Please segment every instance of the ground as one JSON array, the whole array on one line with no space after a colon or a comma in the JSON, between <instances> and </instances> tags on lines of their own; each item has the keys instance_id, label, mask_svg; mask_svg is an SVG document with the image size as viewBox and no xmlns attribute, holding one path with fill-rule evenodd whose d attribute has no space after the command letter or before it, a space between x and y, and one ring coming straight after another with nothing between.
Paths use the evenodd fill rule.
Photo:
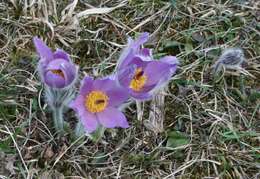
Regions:
<instances>
[{"instance_id":1,"label":"ground","mask_svg":"<svg viewBox=\"0 0 260 179\"><path fill-rule=\"evenodd\" d=\"M57 1L51 0L25 1L11 0L0 2L0 160L0 178L196 178L260 178L260 30L260 3L255 0L146 0L91 0ZM80 67L80 80L86 74L98 77L111 73L114 69L121 50L127 42L127 36L136 37L139 33L145 31L150 32L151 36L149 41L145 46L153 49L154 57L158 58L165 55L174 55L178 57L180 66L161 96L157 96L154 101L129 105L125 112L131 126L127 129L119 129L107 130L101 140L95 142L87 138L73 139L69 133L62 137L55 133L49 109L44 100L44 92L36 70L38 60L32 41L33 36L40 36L52 49L59 48L66 50ZM242 66L243 70L238 69L222 71L218 74L214 74L213 65L223 50L230 47L239 47L243 49L246 59ZM153 122L151 116L153 105L158 102L164 107L158 109L160 116ZM65 116L72 129L77 120L73 111L69 110Z\"/></svg>"}]
</instances>

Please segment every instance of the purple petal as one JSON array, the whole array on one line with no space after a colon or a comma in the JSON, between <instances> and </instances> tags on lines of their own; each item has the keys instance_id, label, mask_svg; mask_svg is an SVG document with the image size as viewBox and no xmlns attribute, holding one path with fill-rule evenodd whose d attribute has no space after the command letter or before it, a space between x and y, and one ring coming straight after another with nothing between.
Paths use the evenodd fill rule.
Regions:
<instances>
[{"instance_id":1,"label":"purple petal","mask_svg":"<svg viewBox=\"0 0 260 179\"><path fill-rule=\"evenodd\" d=\"M147 32L143 32L145 33L141 33L137 39L135 40L133 45L132 48L140 48L140 46L147 42L149 38L149 33Z\"/></svg>"},{"instance_id":2,"label":"purple petal","mask_svg":"<svg viewBox=\"0 0 260 179\"><path fill-rule=\"evenodd\" d=\"M69 107L73 109L76 112L80 119L84 127L88 133L91 133L95 131L98 126L98 123L96 115L91 113L86 110L84 103L85 103L85 99L84 96L80 95L77 98L69 104Z\"/></svg>"},{"instance_id":3,"label":"purple petal","mask_svg":"<svg viewBox=\"0 0 260 179\"><path fill-rule=\"evenodd\" d=\"M141 101L148 100L152 98L152 95L150 93L146 92L136 92L132 91L131 94L131 95L134 99L141 100Z\"/></svg>"},{"instance_id":4,"label":"purple petal","mask_svg":"<svg viewBox=\"0 0 260 179\"><path fill-rule=\"evenodd\" d=\"M61 63L61 68L60 68L62 71L64 75L65 79L66 85L70 85L75 79L77 75L78 69L78 67L71 63L63 63L62 65Z\"/></svg>"},{"instance_id":5,"label":"purple petal","mask_svg":"<svg viewBox=\"0 0 260 179\"><path fill-rule=\"evenodd\" d=\"M147 75L147 82L145 86L150 86L158 83L163 81L168 80L169 74L170 76L171 64L165 63L158 61L151 61L147 66L144 73Z\"/></svg>"},{"instance_id":6,"label":"purple petal","mask_svg":"<svg viewBox=\"0 0 260 179\"><path fill-rule=\"evenodd\" d=\"M45 83L49 86L55 88L61 88L65 87L65 79L61 76L57 74L52 73L51 71L47 71L44 76Z\"/></svg>"},{"instance_id":7,"label":"purple petal","mask_svg":"<svg viewBox=\"0 0 260 179\"><path fill-rule=\"evenodd\" d=\"M116 76L117 78L116 73L113 73L107 76L107 78L109 78L111 80L116 80Z\"/></svg>"},{"instance_id":8,"label":"purple petal","mask_svg":"<svg viewBox=\"0 0 260 179\"><path fill-rule=\"evenodd\" d=\"M129 96L128 91L123 88L119 87L116 87L107 91L106 92L107 96L108 94L109 100L109 104L107 105L116 107L118 106L128 99Z\"/></svg>"},{"instance_id":9,"label":"purple petal","mask_svg":"<svg viewBox=\"0 0 260 179\"><path fill-rule=\"evenodd\" d=\"M128 92L122 88L118 86L118 85L115 80L112 80L108 78L104 78L106 79L99 79L94 81L93 86L93 90L100 90L106 93L107 96L108 94L109 100L109 106L117 106L127 99L128 97Z\"/></svg>"},{"instance_id":10,"label":"purple petal","mask_svg":"<svg viewBox=\"0 0 260 179\"><path fill-rule=\"evenodd\" d=\"M69 85L75 78L77 74L75 73L77 73L77 69L75 65L70 62L67 61L62 59L56 59L58 60L54 60L49 63L46 69L47 71L50 70L61 70L63 73L65 80L65 86Z\"/></svg>"},{"instance_id":11,"label":"purple petal","mask_svg":"<svg viewBox=\"0 0 260 179\"><path fill-rule=\"evenodd\" d=\"M130 66L119 71L118 71L117 75L117 79L120 85L124 87L125 88L129 88L129 85L131 81L132 80L136 69L136 65L132 65L134 66Z\"/></svg>"},{"instance_id":12,"label":"purple petal","mask_svg":"<svg viewBox=\"0 0 260 179\"><path fill-rule=\"evenodd\" d=\"M179 63L178 59L174 56L166 56L162 58L161 57L160 62L162 62L170 64L171 68L170 67L170 72L169 74L164 76L161 81L161 83L167 82L176 71L177 67L179 64Z\"/></svg>"},{"instance_id":13,"label":"purple petal","mask_svg":"<svg viewBox=\"0 0 260 179\"><path fill-rule=\"evenodd\" d=\"M68 61L69 62L70 62L70 58L68 54L69 53L67 53L64 51L60 49L58 49L54 52L53 57L54 55L54 59L63 59Z\"/></svg>"},{"instance_id":14,"label":"purple petal","mask_svg":"<svg viewBox=\"0 0 260 179\"><path fill-rule=\"evenodd\" d=\"M135 56L132 61L131 64L135 64L137 67L137 68L141 67L142 69L146 69L145 68L150 62L151 61L147 61L146 58L147 57L141 56Z\"/></svg>"},{"instance_id":15,"label":"purple petal","mask_svg":"<svg viewBox=\"0 0 260 179\"><path fill-rule=\"evenodd\" d=\"M179 65L179 62L175 56L164 56L166 57L162 57L160 60L160 62L169 63L167 64L176 65L174 66Z\"/></svg>"},{"instance_id":16,"label":"purple petal","mask_svg":"<svg viewBox=\"0 0 260 179\"><path fill-rule=\"evenodd\" d=\"M132 64L127 66L129 67L126 67L120 70L118 70L118 80L120 84L121 85L126 88L128 88L131 81L132 80L135 73L135 70L138 68L142 68L144 70L146 67L150 62L142 60L142 58L141 56L138 56L134 57L131 63Z\"/></svg>"},{"instance_id":17,"label":"purple petal","mask_svg":"<svg viewBox=\"0 0 260 179\"><path fill-rule=\"evenodd\" d=\"M44 59L48 61L52 60L53 58L53 54L50 48L40 39L36 37L34 37L33 40L34 45L38 54L39 54L40 58Z\"/></svg>"},{"instance_id":18,"label":"purple petal","mask_svg":"<svg viewBox=\"0 0 260 179\"><path fill-rule=\"evenodd\" d=\"M91 90L92 92L93 87L93 83L94 81L92 77L90 77L86 76L82 81L80 91L80 95L86 96Z\"/></svg>"},{"instance_id":19,"label":"purple petal","mask_svg":"<svg viewBox=\"0 0 260 179\"><path fill-rule=\"evenodd\" d=\"M132 60L135 55L133 51L134 50L129 47L126 47L123 51L123 52L119 58L118 64L119 64L117 68L119 69L117 70L121 70L123 68L127 67L127 65L131 63Z\"/></svg>"},{"instance_id":20,"label":"purple petal","mask_svg":"<svg viewBox=\"0 0 260 179\"><path fill-rule=\"evenodd\" d=\"M157 85L156 83L154 84L149 85L147 84L143 87L141 92L144 93L148 92L154 89Z\"/></svg>"},{"instance_id":21,"label":"purple petal","mask_svg":"<svg viewBox=\"0 0 260 179\"><path fill-rule=\"evenodd\" d=\"M54 60L49 63L45 70L44 78L45 78L47 84L53 87L61 88L66 86L68 85L75 79L76 75L76 67L71 63L67 61L62 59L57 59L59 60ZM64 76L52 73L52 70L61 70ZM58 84L55 84L56 83Z\"/></svg>"},{"instance_id":22,"label":"purple petal","mask_svg":"<svg viewBox=\"0 0 260 179\"><path fill-rule=\"evenodd\" d=\"M58 60L54 60L47 64L49 65L47 67L46 70L61 70L62 65L69 65L70 63L65 60L61 59L56 59Z\"/></svg>"},{"instance_id":23,"label":"purple petal","mask_svg":"<svg viewBox=\"0 0 260 179\"><path fill-rule=\"evenodd\" d=\"M84 103L85 105L85 97L81 95L78 95L75 100L71 101L69 105L70 109L71 108L80 116L84 115L85 110L86 111L85 107Z\"/></svg>"},{"instance_id":24,"label":"purple petal","mask_svg":"<svg viewBox=\"0 0 260 179\"><path fill-rule=\"evenodd\" d=\"M126 118L122 112L117 109L112 107L108 107L107 109L100 113L97 113L98 121L104 126L108 128L120 127L124 128L128 128L129 126L129 125Z\"/></svg>"},{"instance_id":25,"label":"purple petal","mask_svg":"<svg viewBox=\"0 0 260 179\"><path fill-rule=\"evenodd\" d=\"M85 111L83 115L79 116L82 123L88 133L90 133L94 132L97 128L99 123L98 122L96 115L89 112Z\"/></svg>"},{"instance_id":26,"label":"purple petal","mask_svg":"<svg viewBox=\"0 0 260 179\"><path fill-rule=\"evenodd\" d=\"M119 64L118 67L120 69L124 67L131 62L132 59L134 55L134 49L132 49L133 44L134 42L132 38L128 38L128 42L127 45L123 50L119 58L118 63Z\"/></svg>"},{"instance_id":27,"label":"purple petal","mask_svg":"<svg viewBox=\"0 0 260 179\"><path fill-rule=\"evenodd\" d=\"M145 85L141 91L139 92L131 91L131 96L136 99L142 100L146 100L151 98L152 96L152 92L159 88L160 87L167 82L175 71L177 66L177 59L170 56L168 56L164 58L161 59L165 62L157 61L150 61L149 63L146 67L144 71L144 73L147 77L147 81Z\"/></svg>"},{"instance_id":28,"label":"purple petal","mask_svg":"<svg viewBox=\"0 0 260 179\"><path fill-rule=\"evenodd\" d=\"M44 81L44 73L48 63L47 63L45 59L40 59L37 66L37 70L39 73L41 80Z\"/></svg>"},{"instance_id":29,"label":"purple petal","mask_svg":"<svg viewBox=\"0 0 260 179\"><path fill-rule=\"evenodd\" d=\"M134 56L139 54L139 52L141 49L141 45L142 45L147 41L149 37L149 33L146 32L141 34L140 35L136 40L132 40L131 38L128 39L128 43L126 47L124 49L121 55L120 56L118 64L119 64L118 66L119 70L127 66L133 60Z\"/></svg>"},{"instance_id":30,"label":"purple petal","mask_svg":"<svg viewBox=\"0 0 260 179\"><path fill-rule=\"evenodd\" d=\"M140 50L140 54L144 56L147 56L152 57L152 50L147 48L143 48Z\"/></svg>"},{"instance_id":31,"label":"purple petal","mask_svg":"<svg viewBox=\"0 0 260 179\"><path fill-rule=\"evenodd\" d=\"M115 87L116 86L116 82L115 81L110 79L111 78L106 78L102 79L96 79L93 84L93 89L96 90L106 91Z\"/></svg>"}]
</instances>

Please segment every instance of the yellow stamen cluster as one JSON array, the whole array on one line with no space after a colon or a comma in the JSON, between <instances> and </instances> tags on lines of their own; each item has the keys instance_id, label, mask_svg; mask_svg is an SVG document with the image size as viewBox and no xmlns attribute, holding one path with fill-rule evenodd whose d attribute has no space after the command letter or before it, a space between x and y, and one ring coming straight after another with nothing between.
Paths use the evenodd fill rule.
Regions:
<instances>
[{"instance_id":1,"label":"yellow stamen cluster","mask_svg":"<svg viewBox=\"0 0 260 179\"><path fill-rule=\"evenodd\" d=\"M60 76L63 78L64 78L64 73L60 70L50 70L52 73Z\"/></svg>"},{"instance_id":2,"label":"yellow stamen cluster","mask_svg":"<svg viewBox=\"0 0 260 179\"><path fill-rule=\"evenodd\" d=\"M137 91L137 92L142 90L147 80L147 77L144 73L142 69L143 68L137 68L135 72L134 76L130 83L130 88L135 91Z\"/></svg>"},{"instance_id":3,"label":"yellow stamen cluster","mask_svg":"<svg viewBox=\"0 0 260 179\"><path fill-rule=\"evenodd\" d=\"M93 91L89 93L86 97L85 104L85 108L86 106L87 110L93 113L101 112L107 107L109 98L104 92L100 91Z\"/></svg>"}]
</instances>

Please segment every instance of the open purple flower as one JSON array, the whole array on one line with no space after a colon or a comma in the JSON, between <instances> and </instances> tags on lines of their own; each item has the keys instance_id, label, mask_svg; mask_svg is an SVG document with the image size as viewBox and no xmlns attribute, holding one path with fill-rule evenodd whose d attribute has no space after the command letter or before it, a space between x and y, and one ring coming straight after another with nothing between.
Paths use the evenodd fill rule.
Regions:
<instances>
[{"instance_id":1,"label":"open purple flower","mask_svg":"<svg viewBox=\"0 0 260 179\"><path fill-rule=\"evenodd\" d=\"M128 90L131 96L136 99L141 100L145 100L150 98L155 90L161 87L168 82L171 77L175 72L178 64L177 58L173 56L167 56L163 57L159 60L154 60L152 56L152 50L147 48L140 47L147 41L149 37L149 33L143 33L135 40L129 38L127 47L123 51L119 59L119 62L117 68L117 79L120 85Z\"/></svg>"},{"instance_id":2,"label":"open purple flower","mask_svg":"<svg viewBox=\"0 0 260 179\"><path fill-rule=\"evenodd\" d=\"M81 86L79 94L75 100L70 103L70 107L77 113L83 125L88 133L94 132L100 124L101 125L107 128L111 128L120 127L125 128L129 127L127 120L123 113L116 108L125 101L128 97L128 93L122 88L117 86L116 82L108 78L102 79L98 79L94 80L89 77L85 77L82 82L82 86Z\"/></svg>"},{"instance_id":3,"label":"open purple flower","mask_svg":"<svg viewBox=\"0 0 260 179\"><path fill-rule=\"evenodd\" d=\"M77 75L78 67L72 63L68 54L62 50L58 49L54 52L40 39L34 36L33 41L40 59L38 66L38 70L42 81L50 87L55 88L64 88L72 84L75 80Z\"/></svg>"}]
</instances>

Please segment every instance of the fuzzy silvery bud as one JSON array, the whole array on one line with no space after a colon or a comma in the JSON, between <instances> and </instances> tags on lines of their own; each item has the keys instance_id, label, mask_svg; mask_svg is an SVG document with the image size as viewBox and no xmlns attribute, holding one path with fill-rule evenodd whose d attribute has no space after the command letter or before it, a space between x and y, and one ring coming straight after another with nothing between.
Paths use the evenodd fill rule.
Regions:
<instances>
[{"instance_id":1,"label":"fuzzy silvery bud","mask_svg":"<svg viewBox=\"0 0 260 179\"><path fill-rule=\"evenodd\" d=\"M244 54L242 49L238 48L229 48L225 50L224 51L217 61L216 62L213 67L214 68L214 72L216 73L223 69L239 69L241 64L245 61L245 59Z\"/></svg>"}]
</instances>

